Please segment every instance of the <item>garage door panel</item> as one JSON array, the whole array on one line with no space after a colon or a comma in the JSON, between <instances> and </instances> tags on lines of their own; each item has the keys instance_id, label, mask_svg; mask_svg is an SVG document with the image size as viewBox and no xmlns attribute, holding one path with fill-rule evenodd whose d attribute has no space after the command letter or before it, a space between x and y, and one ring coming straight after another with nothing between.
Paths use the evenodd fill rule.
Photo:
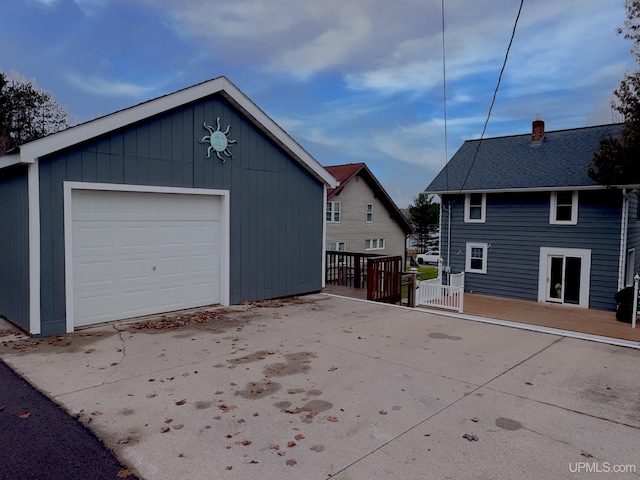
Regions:
<instances>
[{"instance_id":1,"label":"garage door panel","mask_svg":"<svg viewBox=\"0 0 640 480\"><path fill-rule=\"evenodd\" d=\"M72 231L75 325L83 325L215 303L220 302L220 226L221 204L220 197L205 195L164 194L131 192L113 192L74 190L72 196Z\"/></svg>"}]
</instances>

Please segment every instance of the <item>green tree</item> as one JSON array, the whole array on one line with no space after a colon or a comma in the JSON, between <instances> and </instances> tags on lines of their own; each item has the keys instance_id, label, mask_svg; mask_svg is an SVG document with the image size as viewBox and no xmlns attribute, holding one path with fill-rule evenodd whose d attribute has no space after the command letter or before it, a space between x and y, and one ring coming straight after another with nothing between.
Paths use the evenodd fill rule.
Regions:
<instances>
[{"instance_id":1,"label":"green tree","mask_svg":"<svg viewBox=\"0 0 640 480\"><path fill-rule=\"evenodd\" d=\"M620 83L618 89L614 91L614 98L612 107L622 115L624 121L620 137L604 137L600 143L600 150L594 154L593 162L589 167L589 176L600 183L607 186L636 184L640 184L640 69L634 72L626 73ZM627 19L624 27L618 30L619 35L624 33L624 38L630 40L634 43L631 52L636 57L636 61L640 67L640 0L626 0L625 6L627 13Z\"/></svg>"},{"instance_id":2,"label":"green tree","mask_svg":"<svg viewBox=\"0 0 640 480\"><path fill-rule=\"evenodd\" d=\"M432 197L425 193L421 193L414 198L414 203L409 206L409 218L415 228L418 239L418 243L423 249L428 243L429 235L437 231L439 227L439 203L432 203Z\"/></svg>"},{"instance_id":3,"label":"green tree","mask_svg":"<svg viewBox=\"0 0 640 480\"><path fill-rule=\"evenodd\" d=\"M0 71L0 155L5 153L24 143L34 140L63 129L67 127L68 113L53 100L51 93L38 89L33 80L28 81L16 75L10 78L4 73Z\"/></svg>"}]
</instances>

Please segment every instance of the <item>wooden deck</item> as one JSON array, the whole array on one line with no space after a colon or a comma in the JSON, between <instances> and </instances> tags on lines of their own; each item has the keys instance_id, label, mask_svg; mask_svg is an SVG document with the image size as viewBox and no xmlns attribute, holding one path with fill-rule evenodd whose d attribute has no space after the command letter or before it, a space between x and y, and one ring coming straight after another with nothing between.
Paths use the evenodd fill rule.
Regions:
<instances>
[{"instance_id":1,"label":"wooden deck","mask_svg":"<svg viewBox=\"0 0 640 480\"><path fill-rule=\"evenodd\" d=\"M546 327L637 342L640 342L640 321L634 330L630 324L617 321L615 317L615 312L580 308L564 305L545 304L536 302L495 297L475 294L464 293L464 314ZM328 285L322 292L367 300L365 290L333 285Z\"/></svg>"}]
</instances>

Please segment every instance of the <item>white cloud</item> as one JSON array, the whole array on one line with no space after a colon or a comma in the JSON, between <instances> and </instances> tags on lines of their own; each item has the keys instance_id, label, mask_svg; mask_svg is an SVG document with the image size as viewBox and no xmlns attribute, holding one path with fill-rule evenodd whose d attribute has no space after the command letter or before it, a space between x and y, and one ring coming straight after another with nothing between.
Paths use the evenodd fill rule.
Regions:
<instances>
[{"instance_id":1,"label":"white cloud","mask_svg":"<svg viewBox=\"0 0 640 480\"><path fill-rule=\"evenodd\" d=\"M148 97L156 90L157 86L142 85L138 85L117 80L107 80L93 76L85 77L74 73L70 73L67 78L73 83L76 88L86 91L90 93L105 96L111 96L115 97L120 96L130 97L138 99Z\"/></svg>"},{"instance_id":2,"label":"white cloud","mask_svg":"<svg viewBox=\"0 0 640 480\"><path fill-rule=\"evenodd\" d=\"M356 50L365 42L371 29L368 19L364 17L346 18L335 28L325 31L297 49L287 51L272 64L277 69L288 71L303 78L345 63L352 54Z\"/></svg>"}]
</instances>

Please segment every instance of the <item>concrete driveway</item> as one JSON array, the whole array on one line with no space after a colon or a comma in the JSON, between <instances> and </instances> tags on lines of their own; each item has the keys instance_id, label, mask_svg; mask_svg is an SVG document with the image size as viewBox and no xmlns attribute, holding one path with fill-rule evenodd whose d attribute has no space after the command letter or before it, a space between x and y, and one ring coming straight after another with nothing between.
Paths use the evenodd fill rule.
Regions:
<instances>
[{"instance_id":1,"label":"concrete driveway","mask_svg":"<svg viewBox=\"0 0 640 480\"><path fill-rule=\"evenodd\" d=\"M84 329L74 334L36 340L14 340L0 344L1 359L89 427L142 479L362 479L517 479L640 478L640 354L638 350L464 320L403 308L319 294L300 298L205 311L174 317L152 317L140 322L123 322Z\"/></svg>"}]
</instances>

